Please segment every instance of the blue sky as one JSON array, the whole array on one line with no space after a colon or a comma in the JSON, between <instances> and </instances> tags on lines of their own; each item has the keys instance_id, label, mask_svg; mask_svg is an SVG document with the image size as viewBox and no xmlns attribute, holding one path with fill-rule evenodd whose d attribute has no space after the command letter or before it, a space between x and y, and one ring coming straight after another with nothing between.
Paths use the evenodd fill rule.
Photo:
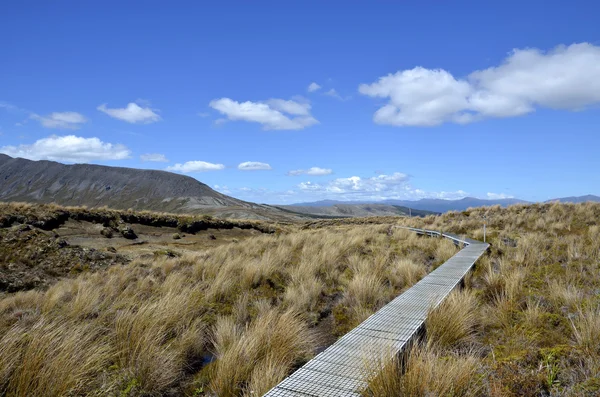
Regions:
<instances>
[{"instance_id":1,"label":"blue sky","mask_svg":"<svg viewBox=\"0 0 600 397\"><path fill-rule=\"evenodd\" d=\"M600 122L600 41L596 15L600 15L600 4L592 1L467 2L361 1L228 2L88 1L21 1L4 4L0 17L0 152L19 157L168 170L187 174L223 192L247 200L269 203L290 203L323 199L360 200L515 196L531 201L571 195L600 194L599 126Z\"/></svg>"}]
</instances>

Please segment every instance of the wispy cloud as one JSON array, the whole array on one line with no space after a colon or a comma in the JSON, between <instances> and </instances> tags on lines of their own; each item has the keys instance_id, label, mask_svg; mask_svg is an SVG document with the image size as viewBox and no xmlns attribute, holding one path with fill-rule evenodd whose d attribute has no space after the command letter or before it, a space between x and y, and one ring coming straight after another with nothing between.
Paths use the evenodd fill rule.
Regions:
<instances>
[{"instance_id":1,"label":"wispy cloud","mask_svg":"<svg viewBox=\"0 0 600 397\"><path fill-rule=\"evenodd\" d=\"M167 171L173 171L187 173L214 171L222 170L226 167L222 164L218 164L202 161L189 161L184 163L178 163L172 166L166 168Z\"/></svg>"},{"instance_id":2,"label":"wispy cloud","mask_svg":"<svg viewBox=\"0 0 600 397\"><path fill-rule=\"evenodd\" d=\"M315 176L329 175L333 173L332 169L316 167L312 167L308 169L304 169L292 170L287 173L288 177L289 176L310 175Z\"/></svg>"},{"instance_id":3,"label":"wispy cloud","mask_svg":"<svg viewBox=\"0 0 600 397\"><path fill-rule=\"evenodd\" d=\"M228 98L222 98L211 101L209 106L226 116L229 120L253 122L261 124L265 130L297 130L306 128L319 122L310 114L311 105L307 102L301 102L292 100L272 99L262 102L238 102Z\"/></svg>"},{"instance_id":4,"label":"wispy cloud","mask_svg":"<svg viewBox=\"0 0 600 397\"><path fill-rule=\"evenodd\" d=\"M307 88L307 91L310 92L314 92L319 90L320 88L321 90L321 86L315 82L311 82Z\"/></svg>"},{"instance_id":5,"label":"wispy cloud","mask_svg":"<svg viewBox=\"0 0 600 397\"><path fill-rule=\"evenodd\" d=\"M137 103L131 102L124 108L108 108L106 104L103 104L97 107L98 110L114 118L133 124L147 124L156 122L162 119L160 117L154 110L149 107L140 107Z\"/></svg>"},{"instance_id":6,"label":"wispy cloud","mask_svg":"<svg viewBox=\"0 0 600 397\"><path fill-rule=\"evenodd\" d=\"M330 89L322 94L332 97L341 101L345 101L351 99L351 97L349 96L343 97L333 88Z\"/></svg>"},{"instance_id":7,"label":"wispy cloud","mask_svg":"<svg viewBox=\"0 0 600 397\"><path fill-rule=\"evenodd\" d=\"M503 199L514 198L514 196L502 193L494 193L488 192L486 196L487 199Z\"/></svg>"},{"instance_id":8,"label":"wispy cloud","mask_svg":"<svg viewBox=\"0 0 600 397\"><path fill-rule=\"evenodd\" d=\"M266 170L270 170L273 168L267 163L249 161L247 162L243 162L238 165L238 169L241 170L245 171Z\"/></svg>"},{"instance_id":9,"label":"wispy cloud","mask_svg":"<svg viewBox=\"0 0 600 397\"><path fill-rule=\"evenodd\" d=\"M147 153L149 154L144 154L140 155L140 160L144 162L167 162L169 161L164 154L152 153Z\"/></svg>"},{"instance_id":10,"label":"wispy cloud","mask_svg":"<svg viewBox=\"0 0 600 397\"><path fill-rule=\"evenodd\" d=\"M82 125L88 121L84 116L79 113L75 112L54 112L46 116L41 116L37 114L33 113L29 117L34 120L39 121L41 125L47 128L66 129L79 129Z\"/></svg>"}]
</instances>

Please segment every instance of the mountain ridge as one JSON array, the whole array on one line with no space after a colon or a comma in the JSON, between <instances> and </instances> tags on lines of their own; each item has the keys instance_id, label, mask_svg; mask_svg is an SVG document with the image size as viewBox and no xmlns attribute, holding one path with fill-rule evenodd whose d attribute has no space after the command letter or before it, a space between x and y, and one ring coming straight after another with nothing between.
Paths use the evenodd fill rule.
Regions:
<instances>
[{"instance_id":1,"label":"mountain ridge","mask_svg":"<svg viewBox=\"0 0 600 397\"><path fill-rule=\"evenodd\" d=\"M213 213L231 217L259 219L268 219L274 216L291 217L282 211L269 206L251 203L228 196L213 190L207 185L191 177L165 171L140 169L88 164L66 164L45 160L34 161L0 154L0 201L20 201L36 203L56 203L62 205L96 207L105 206L117 209L129 209L179 213Z\"/></svg>"},{"instance_id":2,"label":"mountain ridge","mask_svg":"<svg viewBox=\"0 0 600 397\"><path fill-rule=\"evenodd\" d=\"M294 211L296 208L299 212L316 214L321 213L327 213L326 208L343 206L344 207L354 206L358 208L368 205L393 206L398 206L421 211L429 211L435 213L442 213L450 211L462 211L472 207L499 205L504 207L516 204L531 204L532 202L516 198L494 199L481 199L473 197L465 197L465 198L453 200L447 199L435 199L427 198L416 200L400 200L392 199L376 201L366 201L362 200L356 201L323 200L312 202L304 202L287 205L283 205L277 206ZM593 195L585 195L583 196L574 196L552 199L543 202L547 203L557 201L565 203L577 203L589 201L596 202L600 202L600 197Z\"/></svg>"}]
</instances>

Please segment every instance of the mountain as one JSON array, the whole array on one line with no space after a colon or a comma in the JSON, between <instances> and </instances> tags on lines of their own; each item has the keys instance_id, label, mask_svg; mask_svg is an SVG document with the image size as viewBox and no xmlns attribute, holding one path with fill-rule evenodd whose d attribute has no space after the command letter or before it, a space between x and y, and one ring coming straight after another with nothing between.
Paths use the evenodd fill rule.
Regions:
<instances>
[{"instance_id":1,"label":"mountain","mask_svg":"<svg viewBox=\"0 0 600 397\"><path fill-rule=\"evenodd\" d=\"M600 198L599 196L591 195L585 195L583 196L575 196L559 198L554 199L546 201L547 202L551 202L558 201L562 203L573 203L594 202L600 202Z\"/></svg>"},{"instance_id":2,"label":"mountain","mask_svg":"<svg viewBox=\"0 0 600 397\"><path fill-rule=\"evenodd\" d=\"M67 165L51 161L33 161L0 154L0 201L18 201L38 203L56 203L61 205L97 207L104 206L117 209L129 209L179 213L208 213L226 217L265 219L291 218L289 214L269 206L246 202L220 193L191 177L163 171L147 170L86 164Z\"/></svg>"},{"instance_id":3,"label":"mountain","mask_svg":"<svg viewBox=\"0 0 600 397\"><path fill-rule=\"evenodd\" d=\"M328 217L356 217L379 216L395 216L402 215L423 216L434 214L437 212L413 209L403 206L384 204L331 204L336 202L331 200L329 205L323 203L328 201L315 202L320 205L310 205L316 203L309 203L306 206L301 204L288 206L276 206L279 208L286 210L309 215Z\"/></svg>"},{"instance_id":4,"label":"mountain","mask_svg":"<svg viewBox=\"0 0 600 397\"><path fill-rule=\"evenodd\" d=\"M527 201L516 199L502 199L488 200L469 197L457 200L431 199L422 199L414 201L406 200L388 200L373 202L366 204L363 202L350 202L330 201L335 204L324 205L323 207L322 203L327 203L328 200L311 203L302 203L285 206L285 208L294 211L308 213L306 208L313 208L313 212L309 213L316 213L324 210L319 208L326 207L353 206L359 211L366 205L385 205L399 207L410 208L413 210L427 211L431 213L441 213L455 210L460 211L465 210L470 207L476 207L497 205L506 206L519 203L528 203ZM348 211L347 207L343 207ZM414 212L413 215L418 215Z\"/></svg>"}]
</instances>

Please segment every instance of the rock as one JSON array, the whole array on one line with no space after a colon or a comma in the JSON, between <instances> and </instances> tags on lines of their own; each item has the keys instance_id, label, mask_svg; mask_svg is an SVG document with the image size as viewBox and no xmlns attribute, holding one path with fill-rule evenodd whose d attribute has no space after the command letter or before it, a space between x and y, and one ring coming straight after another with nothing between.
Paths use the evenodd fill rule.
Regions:
<instances>
[{"instance_id":1,"label":"rock","mask_svg":"<svg viewBox=\"0 0 600 397\"><path fill-rule=\"evenodd\" d=\"M210 238L208 239L215 240L216 240L216 237L212 234L211 233L208 237Z\"/></svg>"},{"instance_id":2,"label":"rock","mask_svg":"<svg viewBox=\"0 0 600 397\"><path fill-rule=\"evenodd\" d=\"M130 226L125 226L120 229L121 236L122 235L124 238L129 239L135 239L138 237Z\"/></svg>"},{"instance_id":3,"label":"rock","mask_svg":"<svg viewBox=\"0 0 600 397\"><path fill-rule=\"evenodd\" d=\"M178 233L174 233L172 236L172 238L176 240L181 239L181 235Z\"/></svg>"},{"instance_id":4,"label":"rock","mask_svg":"<svg viewBox=\"0 0 600 397\"><path fill-rule=\"evenodd\" d=\"M62 239L58 239L57 241L56 239L56 243L59 248L63 248L67 246L68 245L67 241L66 241Z\"/></svg>"},{"instance_id":5,"label":"rock","mask_svg":"<svg viewBox=\"0 0 600 397\"><path fill-rule=\"evenodd\" d=\"M100 233L107 238L112 238L113 236L113 230L111 228L107 227L106 227L102 229Z\"/></svg>"},{"instance_id":6,"label":"rock","mask_svg":"<svg viewBox=\"0 0 600 397\"><path fill-rule=\"evenodd\" d=\"M114 247L110 246L106 248L107 251L112 253L116 253L117 251Z\"/></svg>"}]
</instances>

